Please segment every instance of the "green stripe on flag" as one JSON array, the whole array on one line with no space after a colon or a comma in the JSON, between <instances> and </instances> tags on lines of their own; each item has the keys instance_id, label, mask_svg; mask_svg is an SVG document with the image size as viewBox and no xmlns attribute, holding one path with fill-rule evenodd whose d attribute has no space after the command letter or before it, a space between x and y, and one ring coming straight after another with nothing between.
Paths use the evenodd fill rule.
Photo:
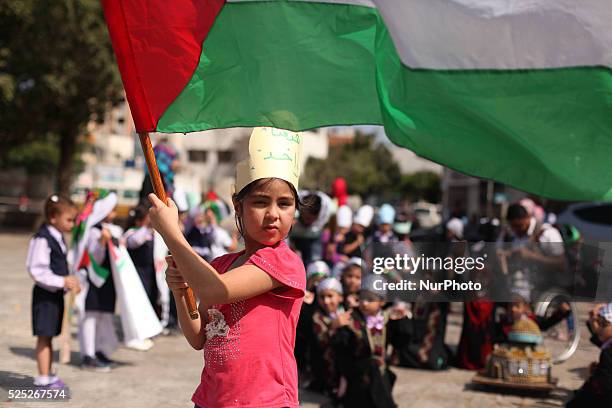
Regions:
<instances>
[{"instance_id":1,"label":"green stripe on flag","mask_svg":"<svg viewBox=\"0 0 612 408\"><path fill-rule=\"evenodd\" d=\"M349 5L291 2L254 2L225 5L204 44L199 65L190 82L158 122L158 132L188 132L207 129L243 126L272 126L300 130L329 125L354 124L380 124L394 143L409 148L420 155L467 174L494 179L533 193L561 199L578 200L612 199L612 173L608 170L612 149L612 70L602 67L502 71L488 70L456 71L414 70L402 65L385 26L375 9Z\"/></svg>"},{"instance_id":2,"label":"green stripe on flag","mask_svg":"<svg viewBox=\"0 0 612 408\"><path fill-rule=\"evenodd\" d=\"M89 255L90 259L92 268L95 273L102 281L106 281L110 274L110 270L97 263L92 255Z\"/></svg>"},{"instance_id":3,"label":"green stripe on flag","mask_svg":"<svg viewBox=\"0 0 612 408\"><path fill-rule=\"evenodd\" d=\"M224 6L205 42L199 64L193 77L185 89L159 120L157 130L163 132L186 132L215 128L273 125L300 130L335 124L382 124L375 81L376 70L373 53L376 31L381 29L379 17L374 8L316 3L293 3L259 2L254 3L229 3Z\"/></svg>"}]
</instances>

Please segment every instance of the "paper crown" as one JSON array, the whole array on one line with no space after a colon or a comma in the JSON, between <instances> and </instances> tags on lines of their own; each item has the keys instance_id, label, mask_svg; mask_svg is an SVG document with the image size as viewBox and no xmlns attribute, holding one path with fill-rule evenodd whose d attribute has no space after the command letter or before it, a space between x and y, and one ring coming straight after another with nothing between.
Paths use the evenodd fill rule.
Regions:
<instances>
[{"instance_id":1,"label":"paper crown","mask_svg":"<svg viewBox=\"0 0 612 408\"><path fill-rule=\"evenodd\" d=\"M249 142L249 158L238 163L236 169L236 182L234 188L235 193L240 192L245 186L258 179L273 177L282 179L290 183L297 191L300 172L300 163L302 143L302 136L298 133L282 129L267 127L253 129Z\"/></svg>"}]
</instances>

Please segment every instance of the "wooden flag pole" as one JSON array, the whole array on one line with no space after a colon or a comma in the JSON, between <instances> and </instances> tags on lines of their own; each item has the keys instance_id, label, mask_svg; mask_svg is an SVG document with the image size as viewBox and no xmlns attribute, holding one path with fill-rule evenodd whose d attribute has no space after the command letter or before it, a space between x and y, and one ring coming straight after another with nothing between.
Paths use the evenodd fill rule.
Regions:
<instances>
[{"instance_id":1,"label":"wooden flag pole","mask_svg":"<svg viewBox=\"0 0 612 408\"><path fill-rule=\"evenodd\" d=\"M64 296L65 300L61 330L59 338L59 362L62 364L69 364L71 357L71 324L72 308L74 307L75 299L75 292L71 290Z\"/></svg>"},{"instance_id":2,"label":"wooden flag pole","mask_svg":"<svg viewBox=\"0 0 612 408\"><path fill-rule=\"evenodd\" d=\"M151 141L148 132L139 132L139 138L144 154L147 166L154 190L155 193L160 200L165 203L169 203L167 197L158 167L156 161ZM199 317L195 297L191 288L187 288L185 291L185 295L187 306L191 319L194 320Z\"/></svg>"}]
</instances>

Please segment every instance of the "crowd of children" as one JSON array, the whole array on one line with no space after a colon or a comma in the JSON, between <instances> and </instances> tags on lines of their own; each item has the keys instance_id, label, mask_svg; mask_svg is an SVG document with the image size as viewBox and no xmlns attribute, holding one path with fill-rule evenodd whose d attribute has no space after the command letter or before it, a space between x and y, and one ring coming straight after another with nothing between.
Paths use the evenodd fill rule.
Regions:
<instances>
[{"instance_id":1,"label":"crowd of children","mask_svg":"<svg viewBox=\"0 0 612 408\"><path fill-rule=\"evenodd\" d=\"M340 206L324 228L321 237L324 256L307 264L307 290L297 331L296 356L304 384L308 388L327 394L336 406L394 406L391 390L395 379L388 364L414 368L438 370L452 366L477 371L484 369L495 344L505 343L515 321L531 318L543 332L569 317L570 306L562 303L553 314L543 318L533 313L530 294L520 287L511 287L512 300L508 302L493 302L484 298L464 303L462 333L455 355L444 343L449 304L436 302L414 302L407 304L387 299L383 291L376 291L368 280L373 276L363 275L362 259L372 255L366 251L377 251L375 243L393 243L392 252L410 251L412 245L406 231L407 215L397 214L392 206L384 204L376 210L366 205L354 213L346 206ZM520 225L508 232L514 235L506 242L538 242L527 250L523 248L521 254L543 262L557 262L563 254L563 239L556 229L546 225L535 228L529 212L516 204L512 209L510 222L522 216ZM593 374L597 378L588 381L575 397L576 401L602 401L612 390L607 351L612 343L603 341L601 360ZM465 223L455 216L445 224L443 240L454 243L465 242ZM608 321L599 316L592 325L607 334ZM542 255L529 253L538 243L545 247ZM293 246L300 252L300 241ZM577 402L571 402L572 406L582 406ZM570 316L567 325L574 323Z\"/></svg>"},{"instance_id":2,"label":"crowd of children","mask_svg":"<svg viewBox=\"0 0 612 408\"><path fill-rule=\"evenodd\" d=\"M534 316L528 300L517 290L513 301L505 304L505 318L496 319L496 304L485 299L464 303L463 329L456 357L444 343L449 304L420 301L408 304L388 298L387 293L373 284L373 275L363 275L362 259L371 256L371 244L393 243L393 251L410 252L410 218L386 203L376 209L364 204L354 213L346 203L346 185L336 180L334 200L322 192L298 192L294 172L267 169L260 174L238 172L236 193L233 197L237 226L246 249L236 253L239 238L218 226L231 212L216 196L207 196L201 205L179 211L172 201L168 206L151 196L152 210L143 205L131 209L126 232L113 224L114 204L93 199L85 204L75 236L82 239L73 247L78 254L70 259L63 234L73 231L77 208L70 200L53 194L45 204L45 222L31 240L26 267L35 282L32 298L32 322L38 368L35 385L42 387L64 387L52 366L52 338L61 332L65 290L80 295L79 338L82 368L108 372L113 365L110 354L116 346L114 315L117 304L127 307L119 289L125 282L114 282L114 262L123 245L133 265L149 307L163 321L163 290L171 290L175 317L192 348L203 349L206 361L199 386L192 399L198 405L248 403L264 399L268 405L297 406L297 366L303 386L327 394L335 407L396 407L392 394L395 377L389 365L437 370L453 365L472 370L482 369L495 343L503 342L513 322L523 318L534 319L543 330L568 316L569 309L562 307L546 320ZM568 406L602 406L612 393L612 304L597 307L588 324L602 353L589 379L577 393ZM156 265L156 227L173 254L163 286ZM198 319L188 318L184 288L191 287L201 301ZM463 224L455 217L446 224L446 239L455 242L464 240ZM267 346L266 333L271 330L281 336L278 349ZM156 331L132 336L135 340L151 343L148 337ZM297 140L283 134L287 144ZM240 369L242 364L248 364L249 370ZM522 217L525 211L515 210Z\"/></svg>"},{"instance_id":3,"label":"crowd of children","mask_svg":"<svg viewBox=\"0 0 612 408\"><path fill-rule=\"evenodd\" d=\"M326 222L319 226L319 241L311 239L306 247L309 255L305 261L307 273L306 291L298 325L295 353L304 387L329 395L333 404L338 406L383 407L395 407L392 392L395 376L389 368L390 363L413 367L442 369L448 365L448 352L443 342L447 305L422 303L411 305L390 301L385 291L375 289L372 276L363 275L363 258L372 255L364 253L371 244L393 243L393 249L406 251L410 249L406 226L409 220L406 214L397 214L390 204L381 205L375 217L375 209L368 205L361 206L355 213L345 204L339 206L334 215L317 205L304 217L297 220L296 224L303 224L305 220L314 223L324 217ZM300 237L296 240L291 232L289 239L296 251L301 254L306 245L303 238L304 225L301 225ZM337 196L332 200L321 192L302 193L306 197L319 197L319 202L326 203L340 202ZM315 246L321 246L321 251L311 251ZM312 253L320 253L320 257L314 259Z\"/></svg>"},{"instance_id":4,"label":"crowd of children","mask_svg":"<svg viewBox=\"0 0 612 408\"><path fill-rule=\"evenodd\" d=\"M69 198L53 194L46 200L44 210L45 221L30 241L26 267L34 282L32 298L32 320L33 334L37 337L36 350L38 373L34 380L35 386L56 388L65 386L52 368L52 338L59 335L65 318L64 307L75 307L78 319L78 337L81 357L80 368L101 372L109 372L117 363L109 357L119 344L114 313L119 309L124 341L127 347L144 352L154 345L148 335L142 335L143 330L124 320L151 320L149 309L155 313L154 319L164 321L166 334L177 330L176 308L169 318L164 319L162 315L165 279L156 268L155 233L150 222L148 205L139 205L129 210L125 232L119 225L114 224L116 199L105 192L90 192L80 211ZM188 237L195 230L203 229L209 254L216 257L236 248L236 239L217 225L220 215L214 202L206 201L192 209L184 224ZM121 292L114 281L113 258L121 255L118 249L123 244L139 279L136 285L134 280L124 282L131 298L142 291L151 307L133 306L135 301L118 298ZM70 291L77 297L74 305L65 305L64 293ZM158 331L149 324L148 334L155 335ZM72 243L67 243L65 235L72 234Z\"/></svg>"}]
</instances>

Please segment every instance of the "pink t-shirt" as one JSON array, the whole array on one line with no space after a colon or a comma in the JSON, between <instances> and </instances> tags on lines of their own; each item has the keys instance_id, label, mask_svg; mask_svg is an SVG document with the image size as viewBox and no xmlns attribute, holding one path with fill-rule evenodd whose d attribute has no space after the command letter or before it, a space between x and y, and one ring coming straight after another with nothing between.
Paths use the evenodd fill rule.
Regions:
<instances>
[{"instance_id":1,"label":"pink t-shirt","mask_svg":"<svg viewBox=\"0 0 612 408\"><path fill-rule=\"evenodd\" d=\"M305 271L302 260L281 240L277 245L261 248L247 260L246 264L254 264L284 285L276 289L252 298L225 305L215 305L209 312L209 322L206 327L207 339L204 348L204 366L200 383L191 400L202 408L253 407L263 408L298 407L298 380L294 349L296 329L305 288ZM211 264L222 275L243 252L224 255L213 260Z\"/></svg>"}]
</instances>

